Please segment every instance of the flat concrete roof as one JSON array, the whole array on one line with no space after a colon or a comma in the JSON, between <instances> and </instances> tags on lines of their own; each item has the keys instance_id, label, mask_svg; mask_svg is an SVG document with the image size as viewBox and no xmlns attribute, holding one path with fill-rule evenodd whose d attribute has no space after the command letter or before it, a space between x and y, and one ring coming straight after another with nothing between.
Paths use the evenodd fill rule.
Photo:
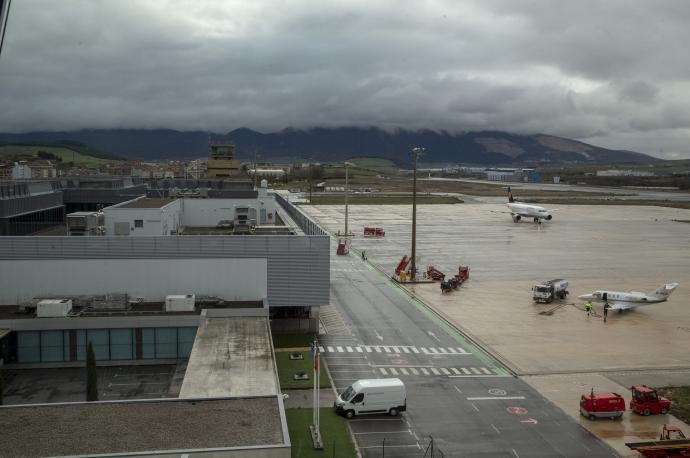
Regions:
<instances>
[{"instance_id":1,"label":"flat concrete roof","mask_svg":"<svg viewBox=\"0 0 690 458\"><path fill-rule=\"evenodd\" d=\"M49 404L0 407L0 450L11 451L12 456L47 456L86 455L156 451L279 445L285 444L278 397L246 399L172 400L79 403L75 404Z\"/></svg>"},{"instance_id":2,"label":"flat concrete roof","mask_svg":"<svg viewBox=\"0 0 690 458\"><path fill-rule=\"evenodd\" d=\"M171 203L178 199L174 198L150 198L146 197L126 202L115 207L120 208L161 208Z\"/></svg>"},{"instance_id":3,"label":"flat concrete roof","mask_svg":"<svg viewBox=\"0 0 690 458\"><path fill-rule=\"evenodd\" d=\"M229 318L207 318L203 320L198 329L180 393L180 398L255 396L276 395L279 391L271 343L269 322L267 317L233 317Z\"/></svg>"}]
</instances>

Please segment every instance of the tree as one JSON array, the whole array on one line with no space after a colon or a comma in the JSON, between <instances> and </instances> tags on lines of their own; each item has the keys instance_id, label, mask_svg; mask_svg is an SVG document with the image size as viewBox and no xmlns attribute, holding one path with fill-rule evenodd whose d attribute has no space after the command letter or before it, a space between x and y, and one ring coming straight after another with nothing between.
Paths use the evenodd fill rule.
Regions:
<instances>
[{"instance_id":1,"label":"tree","mask_svg":"<svg viewBox=\"0 0 690 458\"><path fill-rule=\"evenodd\" d=\"M87 378L86 397L86 402L94 401L98 401L98 390L97 381L96 362L95 355L91 341L89 341L87 350L86 373Z\"/></svg>"}]
</instances>

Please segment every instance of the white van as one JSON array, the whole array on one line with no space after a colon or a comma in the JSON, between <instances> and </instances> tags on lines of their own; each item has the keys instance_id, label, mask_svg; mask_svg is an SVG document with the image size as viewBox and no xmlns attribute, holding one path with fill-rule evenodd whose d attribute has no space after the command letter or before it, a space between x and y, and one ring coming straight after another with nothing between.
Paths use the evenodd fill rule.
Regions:
<instances>
[{"instance_id":1,"label":"white van","mask_svg":"<svg viewBox=\"0 0 690 458\"><path fill-rule=\"evenodd\" d=\"M402 381L397 378L388 378L386 379L365 379L356 381L337 397L334 406L336 413L349 418L362 414L376 414L387 413L394 417L406 410L406 390Z\"/></svg>"}]
</instances>

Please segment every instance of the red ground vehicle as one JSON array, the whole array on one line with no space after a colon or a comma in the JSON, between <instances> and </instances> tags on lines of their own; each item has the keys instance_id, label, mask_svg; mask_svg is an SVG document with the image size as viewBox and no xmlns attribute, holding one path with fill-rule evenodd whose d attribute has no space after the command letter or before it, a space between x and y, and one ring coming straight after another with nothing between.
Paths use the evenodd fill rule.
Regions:
<instances>
[{"instance_id":1,"label":"red ground vehicle","mask_svg":"<svg viewBox=\"0 0 690 458\"><path fill-rule=\"evenodd\" d=\"M662 458L685 457L690 456L690 439L687 439L678 427L670 425L664 425L659 440L655 441L649 441L624 444L631 449L637 451L643 456L651 458Z\"/></svg>"},{"instance_id":2,"label":"red ground vehicle","mask_svg":"<svg viewBox=\"0 0 690 458\"><path fill-rule=\"evenodd\" d=\"M377 227L364 227L363 231L363 235L366 237L384 237L386 232L382 229L384 228Z\"/></svg>"},{"instance_id":3,"label":"red ground vehicle","mask_svg":"<svg viewBox=\"0 0 690 458\"><path fill-rule=\"evenodd\" d=\"M595 420L598 418L621 418L626 409L624 398L616 393L594 393L593 390L590 394L581 396L580 405L580 414L591 420Z\"/></svg>"},{"instance_id":4,"label":"red ground vehicle","mask_svg":"<svg viewBox=\"0 0 690 458\"><path fill-rule=\"evenodd\" d=\"M639 385L631 387L632 397L630 404L630 410L639 414L647 416L653 414L666 414L670 409L670 402L668 399L658 395L657 391L653 388L642 385Z\"/></svg>"},{"instance_id":5,"label":"red ground vehicle","mask_svg":"<svg viewBox=\"0 0 690 458\"><path fill-rule=\"evenodd\" d=\"M469 266L459 266L459 270L458 273L449 279L441 282L440 287L442 293L451 291L456 288L469 278Z\"/></svg>"},{"instance_id":6,"label":"red ground vehicle","mask_svg":"<svg viewBox=\"0 0 690 458\"><path fill-rule=\"evenodd\" d=\"M430 280L439 281L443 281L445 278L445 274L440 271L433 266L428 266L427 269L426 273L426 277L432 279Z\"/></svg>"}]
</instances>

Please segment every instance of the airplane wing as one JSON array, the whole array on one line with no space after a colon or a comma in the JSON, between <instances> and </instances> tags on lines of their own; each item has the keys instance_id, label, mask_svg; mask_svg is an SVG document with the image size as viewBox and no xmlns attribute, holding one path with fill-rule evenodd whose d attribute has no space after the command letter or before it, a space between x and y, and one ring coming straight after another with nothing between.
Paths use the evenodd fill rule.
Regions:
<instances>
[{"instance_id":1,"label":"airplane wing","mask_svg":"<svg viewBox=\"0 0 690 458\"><path fill-rule=\"evenodd\" d=\"M609 310L628 310L634 308L640 304L637 303L621 301L617 301L619 302L609 302L609 306L610 306Z\"/></svg>"}]
</instances>

